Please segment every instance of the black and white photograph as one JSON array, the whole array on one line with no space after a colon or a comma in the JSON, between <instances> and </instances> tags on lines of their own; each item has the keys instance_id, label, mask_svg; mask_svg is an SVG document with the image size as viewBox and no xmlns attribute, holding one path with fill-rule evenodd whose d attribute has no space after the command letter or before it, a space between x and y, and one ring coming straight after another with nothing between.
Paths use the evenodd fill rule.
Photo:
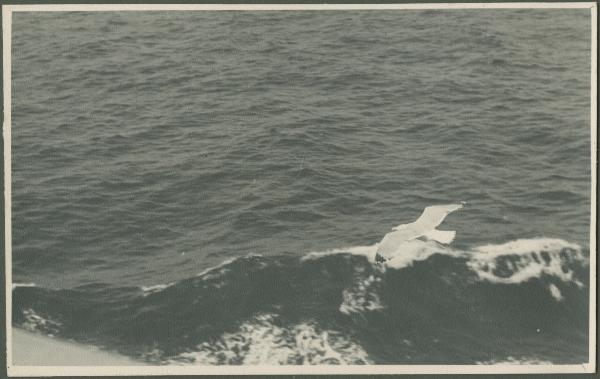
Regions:
<instances>
[{"instance_id":1,"label":"black and white photograph","mask_svg":"<svg viewBox=\"0 0 600 379\"><path fill-rule=\"evenodd\" d=\"M4 160L7 366L10 375L272 373L544 373L594 372L596 351L596 3L332 4L142 5L3 5Z\"/></svg>"}]
</instances>

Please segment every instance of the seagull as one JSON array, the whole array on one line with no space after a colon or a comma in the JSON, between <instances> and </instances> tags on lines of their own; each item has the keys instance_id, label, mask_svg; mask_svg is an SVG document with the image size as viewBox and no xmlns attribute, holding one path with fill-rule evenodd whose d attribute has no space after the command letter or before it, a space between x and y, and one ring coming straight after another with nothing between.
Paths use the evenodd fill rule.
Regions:
<instances>
[{"instance_id":1,"label":"seagull","mask_svg":"<svg viewBox=\"0 0 600 379\"><path fill-rule=\"evenodd\" d=\"M449 244L455 239L456 231L441 231L434 228L440 225L448 214L462 208L465 203L461 202L460 204L454 204L430 206L425 208L421 216L414 222L407 224L402 224L392 228L392 232L387 233L379 243L375 257L375 262L379 263L384 262L392 258L400 245L406 242L414 240L421 237L436 241L442 244Z\"/></svg>"}]
</instances>

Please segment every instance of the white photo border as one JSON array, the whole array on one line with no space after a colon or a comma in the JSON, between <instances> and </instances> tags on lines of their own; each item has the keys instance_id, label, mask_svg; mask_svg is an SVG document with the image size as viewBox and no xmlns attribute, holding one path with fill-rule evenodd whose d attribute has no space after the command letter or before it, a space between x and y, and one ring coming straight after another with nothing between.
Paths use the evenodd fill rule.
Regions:
<instances>
[{"instance_id":1,"label":"white photo border","mask_svg":"<svg viewBox=\"0 0 600 379\"><path fill-rule=\"evenodd\" d=\"M596 247L597 132L597 4L593 2L504 2L500 3L433 3L411 4L56 4L34 5L2 5L3 58L3 89L4 107L3 136L4 140L5 252L6 345L7 371L9 376L83 376L174 375L195 375L320 374L504 374L545 373L594 373L596 368ZM89 12L120 11L256 11L277 10L286 11L309 10L327 11L378 10L431 10L468 9L536 9L589 9L591 13L591 118L591 184L590 254L589 329L589 359L587 363L571 365L543 364L443 365L372 365L330 366L326 365L306 366L84 366L21 366L12 364L12 269L11 156L11 50L12 14L16 12L31 12L84 11Z\"/></svg>"}]
</instances>

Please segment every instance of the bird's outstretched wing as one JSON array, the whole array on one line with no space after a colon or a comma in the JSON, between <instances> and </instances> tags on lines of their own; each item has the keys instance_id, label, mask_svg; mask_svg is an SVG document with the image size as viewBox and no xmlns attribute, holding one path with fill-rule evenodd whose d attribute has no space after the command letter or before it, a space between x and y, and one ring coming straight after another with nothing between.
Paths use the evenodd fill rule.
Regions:
<instances>
[{"instance_id":1,"label":"bird's outstretched wing","mask_svg":"<svg viewBox=\"0 0 600 379\"><path fill-rule=\"evenodd\" d=\"M448 214L452 212L462 208L464 206L461 204L450 204L448 205L444 205L430 206L425 209L422 214L414 223L414 227L416 230L425 231L433 229L442 223L442 222Z\"/></svg>"},{"instance_id":2,"label":"bird's outstretched wing","mask_svg":"<svg viewBox=\"0 0 600 379\"><path fill-rule=\"evenodd\" d=\"M445 244L451 243L455 236L455 231L439 231L435 229L445 218L450 212L463 208L463 204L451 204L447 205L440 205L427 207L419 218L414 223L402 224L392 229L392 231L384 236L379 245L377 251L377 255L383 258L384 260L391 259L398 249L402 244L423 236Z\"/></svg>"}]
</instances>

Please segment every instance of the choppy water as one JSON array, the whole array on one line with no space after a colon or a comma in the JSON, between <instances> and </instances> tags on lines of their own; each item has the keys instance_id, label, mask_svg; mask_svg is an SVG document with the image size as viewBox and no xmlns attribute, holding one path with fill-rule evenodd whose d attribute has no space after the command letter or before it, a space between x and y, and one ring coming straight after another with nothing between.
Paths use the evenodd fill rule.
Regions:
<instances>
[{"instance_id":1,"label":"choppy water","mask_svg":"<svg viewBox=\"0 0 600 379\"><path fill-rule=\"evenodd\" d=\"M491 363L508 361L574 363L587 362L587 328L590 204L590 21L589 10L458 10L436 11L17 13L13 15L12 133L13 281L37 285L14 289L13 317L15 325L102 346L155 363ZM443 227L458 233L451 248L425 244L407 252L404 266L386 269L370 264L363 255L393 226L414 220L427 205L468 201L466 208L448 217Z\"/></svg>"}]
</instances>

